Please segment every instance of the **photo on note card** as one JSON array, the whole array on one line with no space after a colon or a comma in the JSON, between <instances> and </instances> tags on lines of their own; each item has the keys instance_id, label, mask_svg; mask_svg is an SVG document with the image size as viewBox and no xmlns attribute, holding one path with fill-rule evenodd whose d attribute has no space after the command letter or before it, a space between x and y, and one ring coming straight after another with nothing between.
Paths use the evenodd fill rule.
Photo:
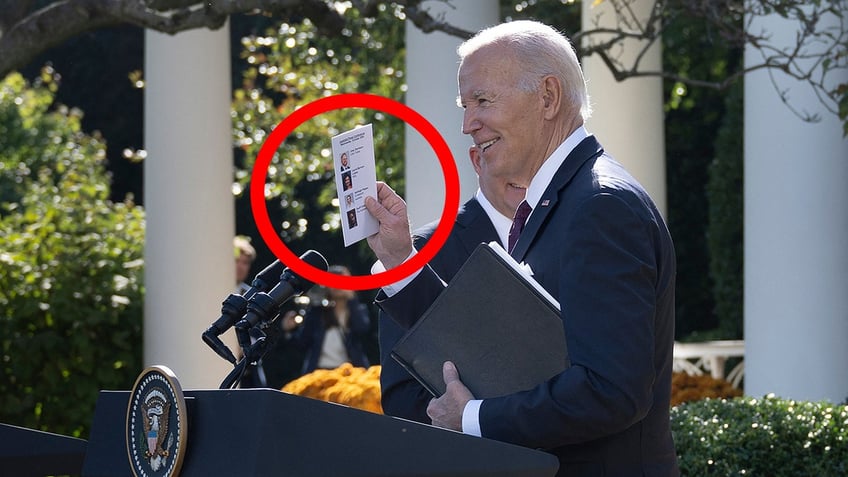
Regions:
<instances>
[{"instance_id":1,"label":"photo on note card","mask_svg":"<svg viewBox=\"0 0 848 477\"><path fill-rule=\"evenodd\" d=\"M348 228L351 229L355 228L357 225L357 221L356 210L352 209L347 212L348 226Z\"/></svg>"}]
</instances>

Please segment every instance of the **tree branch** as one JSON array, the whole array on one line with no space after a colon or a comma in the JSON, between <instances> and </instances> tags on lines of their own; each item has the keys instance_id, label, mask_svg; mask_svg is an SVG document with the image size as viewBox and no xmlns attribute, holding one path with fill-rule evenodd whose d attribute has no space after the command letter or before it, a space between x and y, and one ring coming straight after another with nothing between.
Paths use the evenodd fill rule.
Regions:
<instances>
[{"instance_id":1,"label":"tree branch","mask_svg":"<svg viewBox=\"0 0 848 477\"><path fill-rule=\"evenodd\" d=\"M397 3L405 6L404 10L408 19L419 29L425 33L430 33L436 31L440 31L449 35L464 39L468 39L475 33L452 25L445 21L444 15L439 15L439 18L435 18L425 9L420 7L420 1L401 1Z\"/></svg>"},{"instance_id":2,"label":"tree branch","mask_svg":"<svg viewBox=\"0 0 848 477\"><path fill-rule=\"evenodd\" d=\"M580 56L597 54L618 81L634 77L657 76L689 85L723 89L748 72L765 68L771 73L778 71L810 85L827 109L841 115L840 102L848 103L848 83L838 77L833 85L833 77L847 67L848 17L841 13L848 0L830 0L821 4L800 0L656 0L645 18L633 11L629 2L622 0L603 0L613 7L616 27L593 27L570 36ZM347 23L333 0L54 0L42 9L34 10L35 0L0 0L0 79L13 70L21 68L42 52L86 31L126 23L170 34L198 28L217 29L233 14L263 12L282 19L298 16L310 19L322 34L338 35ZM751 47L762 55L762 63L732 71L719 81L682 77L671 72L640 70L640 63L646 51L660 38L664 28L678 18L695 17L705 22L725 46L731 48ZM380 5L394 4L402 7L407 20L426 33L438 31L463 39L470 38L473 33L448 23L444 14L434 15L423 5L425 0L350 0L363 16L374 15ZM778 48L771 43L768 32L751 32L753 18L776 13L798 25L798 36L792 48ZM640 45L630 65L623 65L620 56L624 43ZM838 26L824 29L820 24L824 15L833 15L840 20ZM785 103L789 100L777 89ZM450 0L440 0L450 6Z\"/></svg>"},{"instance_id":3,"label":"tree branch","mask_svg":"<svg viewBox=\"0 0 848 477\"><path fill-rule=\"evenodd\" d=\"M215 1L183 0L57 0L46 7L24 16L30 0L17 4L17 0L1 0L0 6L15 6L10 10L18 15L3 16L16 19L0 31L0 77L24 66L39 54L84 32L126 23L170 34L200 28L219 29L231 14L263 11L271 14L288 16L297 11L309 18L324 33L339 33L345 22L341 14L322 0L219 0Z\"/></svg>"}]
</instances>

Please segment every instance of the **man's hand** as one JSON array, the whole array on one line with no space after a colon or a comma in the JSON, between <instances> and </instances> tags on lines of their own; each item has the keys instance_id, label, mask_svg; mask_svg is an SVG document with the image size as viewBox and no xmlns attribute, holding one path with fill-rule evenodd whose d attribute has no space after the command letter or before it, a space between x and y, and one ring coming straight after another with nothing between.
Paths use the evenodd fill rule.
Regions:
<instances>
[{"instance_id":1,"label":"man's hand","mask_svg":"<svg viewBox=\"0 0 848 477\"><path fill-rule=\"evenodd\" d=\"M386 269L394 268L407 259L412 252L412 243L410 227L406 205L403 199L383 182L377 181L377 200L370 196L365 198L365 206L372 216L376 218L380 225L378 232L366 239L369 245Z\"/></svg>"},{"instance_id":2,"label":"man's hand","mask_svg":"<svg viewBox=\"0 0 848 477\"><path fill-rule=\"evenodd\" d=\"M467 403L475 397L471 393L460 380L458 371L452 362L446 361L443 366L443 375L446 386L446 392L440 397L431 400L427 408L427 414L431 419L433 425L462 432L462 419L463 411Z\"/></svg>"}]
</instances>

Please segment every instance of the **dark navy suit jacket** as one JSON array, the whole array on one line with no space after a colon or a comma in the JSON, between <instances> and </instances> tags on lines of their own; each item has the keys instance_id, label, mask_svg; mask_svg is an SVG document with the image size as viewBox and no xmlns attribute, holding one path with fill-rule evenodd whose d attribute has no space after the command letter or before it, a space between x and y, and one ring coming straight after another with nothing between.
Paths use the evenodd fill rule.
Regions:
<instances>
[{"instance_id":1,"label":"dark navy suit jacket","mask_svg":"<svg viewBox=\"0 0 848 477\"><path fill-rule=\"evenodd\" d=\"M565 160L533 212L511 255L532 267L534 278L560 302L571 367L531 390L483 401L479 414L482 436L550 452L559 457L561 476L674 476L679 474L669 420L673 340L676 261L671 237L658 210L641 186L616 162L605 154L593 135L583 140ZM378 295L378 304L404 327L410 326L443 288L433 268L424 268L417 278L392 298Z\"/></svg>"},{"instance_id":2,"label":"dark navy suit jacket","mask_svg":"<svg viewBox=\"0 0 848 477\"><path fill-rule=\"evenodd\" d=\"M379 322L379 341L381 357L381 400L384 413L394 416L429 424L431 420L426 414L426 407L433 396L390 356L391 350L406 330L381 311ZM445 281L449 282L479 243L498 241L498 235L488 216L476 199L472 198L460 207L452 230L446 242L433 259L429 262L429 266ZM437 222L433 222L415 231L413 237L416 248L420 250L434 232Z\"/></svg>"}]
</instances>

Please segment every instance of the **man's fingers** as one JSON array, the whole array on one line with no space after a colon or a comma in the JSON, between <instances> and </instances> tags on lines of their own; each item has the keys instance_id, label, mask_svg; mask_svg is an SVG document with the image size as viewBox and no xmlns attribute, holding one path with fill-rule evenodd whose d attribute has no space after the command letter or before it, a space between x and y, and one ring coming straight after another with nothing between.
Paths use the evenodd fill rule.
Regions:
<instances>
[{"instance_id":1,"label":"man's fingers","mask_svg":"<svg viewBox=\"0 0 848 477\"><path fill-rule=\"evenodd\" d=\"M376 184L378 197L382 198L389 195L393 192L392 188L382 181L377 181Z\"/></svg>"},{"instance_id":2,"label":"man's fingers","mask_svg":"<svg viewBox=\"0 0 848 477\"><path fill-rule=\"evenodd\" d=\"M378 221L383 222L402 212L402 208L404 201L396 194L392 188L383 182L377 181L377 199L370 196L366 197L364 204L366 208Z\"/></svg>"},{"instance_id":3,"label":"man's fingers","mask_svg":"<svg viewBox=\"0 0 848 477\"><path fill-rule=\"evenodd\" d=\"M377 196L381 205L390 212L389 213L395 216L403 216L405 219L406 212L406 208L404 200L389 186L387 184L378 182L377 192Z\"/></svg>"},{"instance_id":4,"label":"man's fingers","mask_svg":"<svg viewBox=\"0 0 848 477\"><path fill-rule=\"evenodd\" d=\"M409 222L405 202L389 186L382 182L377 182L377 197L365 197L365 205L370 214L379 222L379 229L377 233L371 235L367 239L369 245L387 270L396 267L408 258L413 251Z\"/></svg>"},{"instance_id":5,"label":"man's fingers","mask_svg":"<svg viewBox=\"0 0 848 477\"><path fill-rule=\"evenodd\" d=\"M365 199L364 205L371 215L379 221L383 218L389 213L387 209L371 196L367 196Z\"/></svg>"}]
</instances>

